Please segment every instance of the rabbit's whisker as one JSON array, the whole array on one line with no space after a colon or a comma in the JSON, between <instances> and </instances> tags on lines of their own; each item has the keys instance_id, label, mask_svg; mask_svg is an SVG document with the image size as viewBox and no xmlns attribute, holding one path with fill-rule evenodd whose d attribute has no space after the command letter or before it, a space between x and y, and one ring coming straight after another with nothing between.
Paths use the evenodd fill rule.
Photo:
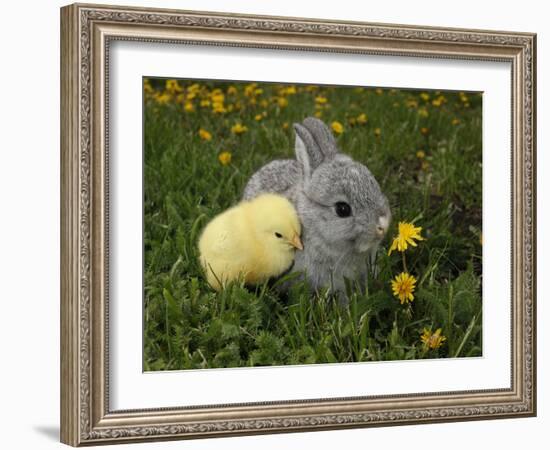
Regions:
<instances>
[{"instance_id":1,"label":"rabbit's whisker","mask_svg":"<svg viewBox=\"0 0 550 450\"><path fill-rule=\"evenodd\" d=\"M353 248L350 249L350 250L342 254L337 260L334 266L334 271L336 271L340 263L341 263L346 260L344 259L345 257L347 261L347 257L353 252Z\"/></svg>"}]
</instances>

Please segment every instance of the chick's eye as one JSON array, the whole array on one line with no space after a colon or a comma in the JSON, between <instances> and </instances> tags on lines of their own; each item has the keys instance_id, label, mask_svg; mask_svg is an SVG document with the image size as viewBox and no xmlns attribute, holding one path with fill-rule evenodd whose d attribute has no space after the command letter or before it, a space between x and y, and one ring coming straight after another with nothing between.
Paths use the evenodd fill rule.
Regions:
<instances>
[{"instance_id":1,"label":"chick's eye","mask_svg":"<svg viewBox=\"0 0 550 450\"><path fill-rule=\"evenodd\" d=\"M282 234L281 234L277 232L275 232L275 236L278 238L282 238Z\"/></svg>"},{"instance_id":2,"label":"chick's eye","mask_svg":"<svg viewBox=\"0 0 550 450\"><path fill-rule=\"evenodd\" d=\"M340 217L348 217L352 214L351 208L349 204L345 202L338 202L335 204L335 208L336 214Z\"/></svg>"}]
</instances>

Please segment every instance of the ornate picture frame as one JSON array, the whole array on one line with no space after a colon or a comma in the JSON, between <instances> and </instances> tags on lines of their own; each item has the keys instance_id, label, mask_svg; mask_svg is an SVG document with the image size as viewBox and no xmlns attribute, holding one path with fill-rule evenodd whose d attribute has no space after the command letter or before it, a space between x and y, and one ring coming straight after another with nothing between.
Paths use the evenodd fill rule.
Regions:
<instances>
[{"instance_id":1,"label":"ornate picture frame","mask_svg":"<svg viewBox=\"0 0 550 450\"><path fill-rule=\"evenodd\" d=\"M73 446L159 440L334 429L375 426L534 416L536 412L536 201L536 34L423 27L245 15L75 4L61 8L61 441ZM512 131L511 238L512 251L511 284L511 384L509 388L380 396L301 400L223 405L114 411L109 407L109 266L108 212L109 208L109 152L108 69L110 44L117 40L294 50L478 61L503 61L511 64Z\"/></svg>"}]
</instances>

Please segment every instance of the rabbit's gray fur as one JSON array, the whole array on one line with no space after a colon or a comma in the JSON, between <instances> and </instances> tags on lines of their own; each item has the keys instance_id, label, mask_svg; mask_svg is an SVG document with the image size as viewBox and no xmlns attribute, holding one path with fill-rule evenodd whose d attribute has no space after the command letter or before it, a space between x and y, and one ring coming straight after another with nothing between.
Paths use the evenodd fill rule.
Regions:
<instances>
[{"instance_id":1,"label":"rabbit's gray fur","mask_svg":"<svg viewBox=\"0 0 550 450\"><path fill-rule=\"evenodd\" d=\"M328 287L337 292L345 292L345 278L357 281L364 287L369 267L373 265L377 249L383 234L378 228L382 222L385 233L391 217L388 201L368 168L340 152L332 133L321 120L307 117L302 124L294 124L296 135L296 160L275 160L260 168L248 181L242 198L251 199L262 193L273 192L286 196L295 206L302 224L302 240L305 250L296 252L295 263L292 270L302 273L314 289ZM344 218L337 216L334 205L338 202L346 202L351 206L352 216Z\"/></svg>"}]
</instances>

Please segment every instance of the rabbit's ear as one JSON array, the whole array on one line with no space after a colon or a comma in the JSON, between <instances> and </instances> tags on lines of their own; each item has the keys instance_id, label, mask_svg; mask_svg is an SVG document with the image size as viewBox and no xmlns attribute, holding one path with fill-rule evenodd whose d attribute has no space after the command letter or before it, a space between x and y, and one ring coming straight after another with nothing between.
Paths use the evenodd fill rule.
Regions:
<instances>
[{"instance_id":1,"label":"rabbit's ear","mask_svg":"<svg viewBox=\"0 0 550 450\"><path fill-rule=\"evenodd\" d=\"M339 152L336 141L332 133L326 124L319 119L312 117L308 117L303 121L303 125L310 133L324 157L327 159L331 158Z\"/></svg>"},{"instance_id":2,"label":"rabbit's ear","mask_svg":"<svg viewBox=\"0 0 550 450\"><path fill-rule=\"evenodd\" d=\"M310 178L312 172L323 162L324 156L316 142L309 131L302 125L295 123L294 127L296 134L295 151L297 160L302 168L303 173L306 180Z\"/></svg>"}]
</instances>

